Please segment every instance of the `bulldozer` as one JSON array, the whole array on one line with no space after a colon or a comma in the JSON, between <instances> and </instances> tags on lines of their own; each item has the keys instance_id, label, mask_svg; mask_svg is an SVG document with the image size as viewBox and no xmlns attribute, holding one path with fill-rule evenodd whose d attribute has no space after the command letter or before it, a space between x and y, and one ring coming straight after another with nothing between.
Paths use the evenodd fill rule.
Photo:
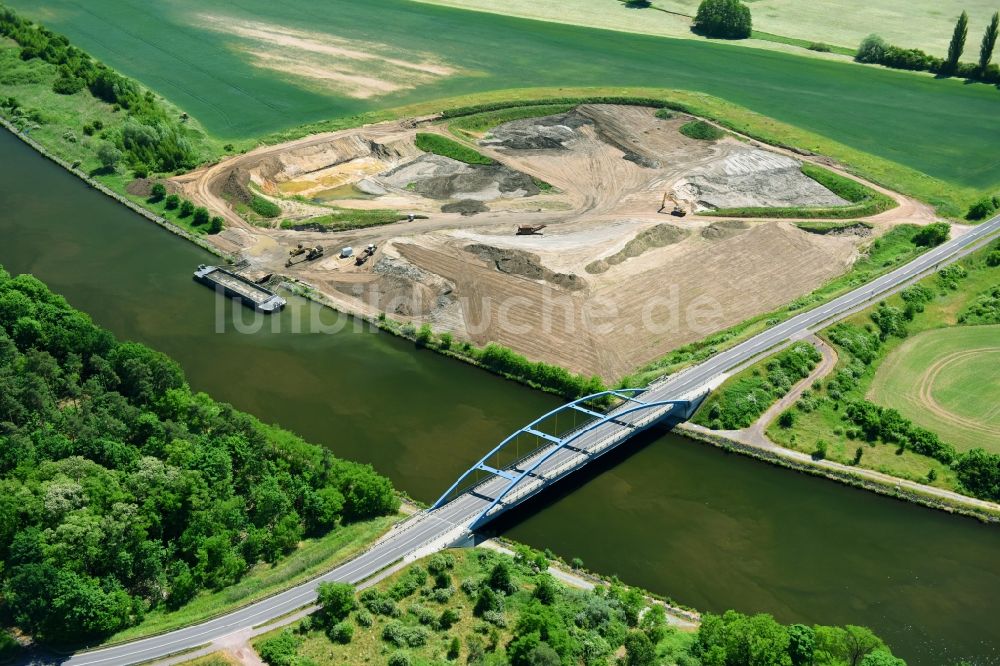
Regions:
<instances>
[{"instance_id":1,"label":"bulldozer","mask_svg":"<svg viewBox=\"0 0 1000 666\"><path fill-rule=\"evenodd\" d=\"M541 230L548 226L544 224L539 224L537 225L519 225L516 231L516 235L540 235Z\"/></svg>"}]
</instances>

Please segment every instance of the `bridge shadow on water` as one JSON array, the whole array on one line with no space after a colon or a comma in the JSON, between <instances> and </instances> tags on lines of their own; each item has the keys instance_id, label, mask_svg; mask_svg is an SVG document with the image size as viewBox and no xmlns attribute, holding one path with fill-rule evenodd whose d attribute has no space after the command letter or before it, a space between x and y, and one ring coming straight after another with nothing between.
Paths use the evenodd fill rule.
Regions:
<instances>
[{"instance_id":1,"label":"bridge shadow on water","mask_svg":"<svg viewBox=\"0 0 1000 666\"><path fill-rule=\"evenodd\" d=\"M476 544L494 537L502 535L527 518L554 505L587 484L596 477L614 468L670 432L674 426L687 419L677 418L668 418L663 421L640 432L616 447L531 497L503 513L475 532L473 537Z\"/></svg>"}]
</instances>

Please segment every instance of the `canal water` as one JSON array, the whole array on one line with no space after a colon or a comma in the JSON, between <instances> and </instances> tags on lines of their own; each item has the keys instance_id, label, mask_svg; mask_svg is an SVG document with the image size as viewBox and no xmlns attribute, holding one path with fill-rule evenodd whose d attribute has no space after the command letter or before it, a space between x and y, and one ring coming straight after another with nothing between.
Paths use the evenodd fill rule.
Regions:
<instances>
[{"instance_id":1,"label":"canal water","mask_svg":"<svg viewBox=\"0 0 1000 666\"><path fill-rule=\"evenodd\" d=\"M510 537L569 557L581 557L588 567L703 610L765 611L786 622L868 624L912 665L941 666L965 657L977 665L1000 664L1000 529L787 471L661 432L649 434L622 453L517 514L500 527ZM256 331L248 312L227 306L219 313L213 292L191 281L193 268L213 257L94 191L5 132L0 132L0 262L10 273L31 272L120 337L142 341L180 361L192 386L324 445L344 457L371 463L417 500L433 501L465 468L509 432L558 404L555 399L369 329L292 296L288 309Z\"/></svg>"}]
</instances>

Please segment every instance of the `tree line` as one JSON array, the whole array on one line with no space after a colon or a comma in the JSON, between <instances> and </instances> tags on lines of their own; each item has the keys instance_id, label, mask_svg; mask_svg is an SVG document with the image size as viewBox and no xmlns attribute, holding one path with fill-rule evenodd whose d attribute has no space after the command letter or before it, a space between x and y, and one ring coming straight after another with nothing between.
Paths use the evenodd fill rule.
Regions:
<instances>
[{"instance_id":1,"label":"tree line","mask_svg":"<svg viewBox=\"0 0 1000 666\"><path fill-rule=\"evenodd\" d=\"M969 24L967 14L964 10L956 21L946 57L941 58L915 48L908 49L892 45L876 34L869 35L861 43L855 56L857 62L879 64L892 68L931 72L943 77L956 77L996 84L1000 83L1000 69L992 60L1000 28L1000 12L994 13L982 37L977 63L960 62L966 45Z\"/></svg>"},{"instance_id":2,"label":"tree line","mask_svg":"<svg viewBox=\"0 0 1000 666\"><path fill-rule=\"evenodd\" d=\"M40 59L58 67L59 74L53 85L53 92L70 96L86 89L92 96L127 112L129 119L120 131L103 133L114 150L120 150L134 170L168 172L191 168L197 163L197 154L186 130L177 119L173 119L151 91L142 89L135 81L121 75L70 43L67 38L20 16L10 8L0 6L0 34L19 43L21 60ZM106 148L102 161L116 163L115 153Z\"/></svg>"},{"instance_id":3,"label":"tree line","mask_svg":"<svg viewBox=\"0 0 1000 666\"><path fill-rule=\"evenodd\" d=\"M13 277L0 270L0 623L15 625L41 641L68 644L104 637L141 621L147 610L180 608L201 591L221 589L236 582L258 561L275 562L296 548L302 537L325 534L343 524L396 512L400 502L389 481L368 466L337 459L330 452L190 389L179 366L167 356L134 342L120 342L29 274Z\"/></svg>"}]
</instances>

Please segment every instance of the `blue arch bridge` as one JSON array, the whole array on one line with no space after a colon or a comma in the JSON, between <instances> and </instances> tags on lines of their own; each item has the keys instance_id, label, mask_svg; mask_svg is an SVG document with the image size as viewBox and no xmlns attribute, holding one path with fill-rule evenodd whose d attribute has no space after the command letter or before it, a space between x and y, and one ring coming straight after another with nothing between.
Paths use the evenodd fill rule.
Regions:
<instances>
[{"instance_id":1,"label":"blue arch bridge","mask_svg":"<svg viewBox=\"0 0 1000 666\"><path fill-rule=\"evenodd\" d=\"M688 419L709 389L695 386L685 395L667 397L655 384L645 388L610 390L586 396L556 408L510 435L473 465L435 502L428 514L455 525L449 536L454 539L457 532L474 532L507 511L529 499L650 427L665 420L682 421ZM600 410L606 405L613 405L607 412Z\"/></svg>"}]
</instances>

